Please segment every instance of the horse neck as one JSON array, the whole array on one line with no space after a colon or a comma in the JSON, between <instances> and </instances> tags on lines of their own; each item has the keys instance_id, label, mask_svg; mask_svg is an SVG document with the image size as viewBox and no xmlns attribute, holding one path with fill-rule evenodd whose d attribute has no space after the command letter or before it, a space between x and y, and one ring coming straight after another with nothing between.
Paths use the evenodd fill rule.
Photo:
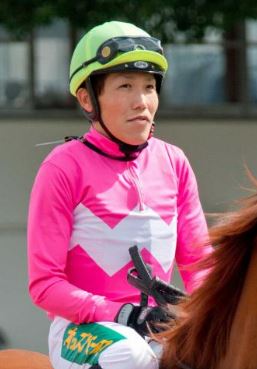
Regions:
<instances>
[{"instance_id":1,"label":"horse neck","mask_svg":"<svg viewBox=\"0 0 257 369\"><path fill-rule=\"evenodd\" d=\"M217 369L257 369L257 308L257 247L255 245L245 280L241 296L232 326L229 342L228 349L224 359L220 363Z\"/></svg>"},{"instance_id":2,"label":"horse neck","mask_svg":"<svg viewBox=\"0 0 257 369\"><path fill-rule=\"evenodd\" d=\"M245 330L245 334L248 338L247 326L250 322L243 319L247 313L250 320L248 301L256 295L256 281L254 286L253 284L256 279L256 249L254 241L256 230L249 222L244 228L240 222L241 216L236 221L228 224L218 230L217 239L221 241L218 234L228 234L232 231L231 235L224 242L223 246L216 253L216 261L213 267L213 271L207 279L199 293L197 300L197 304L201 307L200 300L202 298L202 308L194 318L196 322L200 315L207 316L202 320L202 324L195 330L198 332L199 346L197 343L197 336L195 336L195 350L198 345L198 354L203 353L202 358L198 360L195 355L196 363L195 368L230 369L248 369L248 367L242 366L233 355L240 344L241 338L240 321ZM240 352L238 356L247 358L247 353ZM234 366L230 361L231 358L234 363L238 362L240 366ZM253 301L252 310L256 309L256 296L255 303ZM223 366L224 360L228 362L228 366ZM255 294L252 295L252 291L255 287ZM206 344L206 350L202 349ZM254 368L256 369L256 360Z\"/></svg>"},{"instance_id":3,"label":"horse neck","mask_svg":"<svg viewBox=\"0 0 257 369\"><path fill-rule=\"evenodd\" d=\"M228 369L256 369L257 359L256 347L257 335L257 313L256 309L257 303L257 258L256 243L254 243L252 236L247 237L244 235L241 237L237 236L231 238L230 247L228 243L224 248L217 252L216 265L209 277L199 290L192 299L191 311L195 310L189 323L195 331L194 339L192 341L190 355L195 368ZM227 276L222 281L222 276L225 272L227 270ZM197 312L196 306L201 307Z\"/></svg>"},{"instance_id":4,"label":"horse neck","mask_svg":"<svg viewBox=\"0 0 257 369\"><path fill-rule=\"evenodd\" d=\"M179 324L163 335L168 343L164 352L162 369L172 369L176 367L169 364L178 358L181 362L186 363L197 369L238 369L232 366L224 367L219 365L229 350L233 357L233 344L229 344L232 326L235 343L238 337L237 325L233 323L237 314L243 315L243 307L248 305L242 302L252 295L247 290L251 285L252 273L257 273L251 265L257 264L250 260L253 253L256 230L243 212L241 217L237 217L232 222L222 225L212 232L211 240L216 247L214 251L202 265L211 269L206 279L202 284L192 295L190 299L181 305L183 313ZM243 224L243 219L247 219L247 224ZM241 369L248 369L248 367L237 367ZM256 301L252 305L256 307Z\"/></svg>"},{"instance_id":5,"label":"horse neck","mask_svg":"<svg viewBox=\"0 0 257 369\"><path fill-rule=\"evenodd\" d=\"M239 211L228 216L229 221L213 229L212 236L213 244L219 246L215 252L213 269L206 281L193 298L191 306L192 312L197 305L201 308L192 315L191 323L195 326L194 345L190 346L193 353L194 361L199 364L195 368L230 369L248 369L248 366L241 365L237 358L250 362L248 346L252 347L252 351L256 351L257 315L256 309L257 303L256 285L257 281L257 258L256 243L257 223L256 219L257 209L257 197L256 195L245 202L245 206ZM256 369L257 362L254 358L257 354L252 359L255 366L249 366L249 369ZM240 344L243 339L242 332L244 332L245 345ZM226 362L229 366L221 366ZM197 360L197 355L203 358ZM197 321L201 322L197 328ZM249 332L249 325L251 329L251 336ZM206 317L201 320L201 315ZM198 348L198 355L196 354Z\"/></svg>"}]
</instances>

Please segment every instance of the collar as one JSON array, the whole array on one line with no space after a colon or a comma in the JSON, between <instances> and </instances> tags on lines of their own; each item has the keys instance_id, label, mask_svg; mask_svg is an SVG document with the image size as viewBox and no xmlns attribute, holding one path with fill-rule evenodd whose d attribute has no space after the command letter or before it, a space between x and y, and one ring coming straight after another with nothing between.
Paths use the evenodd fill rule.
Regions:
<instances>
[{"instance_id":1,"label":"collar","mask_svg":"<svg viewBox=\"0 0 257 369\"><path fill-rule=\"evenodd\" d=\"M104 156L108 156L114 159L125 161L128 160L128 161L136 159L142 150L134 153L127 157L126 156L120 149L119 144L113 141L109 138L103 135L94 128L91 125L89 132L86 133L83 137L83 139L87 141L94 146L100 151L102 151L102 152Z\"/></svg>"}]
</instances>

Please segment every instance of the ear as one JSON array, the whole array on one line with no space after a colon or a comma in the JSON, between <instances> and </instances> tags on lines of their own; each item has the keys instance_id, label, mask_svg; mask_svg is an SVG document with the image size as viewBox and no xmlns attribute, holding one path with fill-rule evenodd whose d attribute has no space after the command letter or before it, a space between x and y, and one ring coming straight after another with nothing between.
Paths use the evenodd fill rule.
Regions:
<instances>
[{"instance_id":1,"label":"ear","mask_svg":"<svg viewBox=\"0 0 257 369\"><path fill-rule=\"evenodd\" d=\"M93 107L91 101L90 96L85 88L79 88L76 94L77 99L82 108L88 112L92 112L93 111Z\"/></svg>"}]
</instances>

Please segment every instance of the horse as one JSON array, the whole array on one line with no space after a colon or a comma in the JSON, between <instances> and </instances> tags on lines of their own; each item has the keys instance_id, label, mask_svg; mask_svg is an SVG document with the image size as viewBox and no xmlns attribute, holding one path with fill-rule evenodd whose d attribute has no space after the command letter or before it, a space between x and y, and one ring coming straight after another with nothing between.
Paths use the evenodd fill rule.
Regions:
<instances>
[{"instance_id":1,"label":"horse","mask_svg":"<svg viewBox=\"0 0 257 369\"><path fill-rule=\"evenodd\" d=\"M17 349L6 349L0 351L0 368L3 369L53 369L51 365L50 361L47 355L37 352L27 350Z\"/></svg>"},{"instance_id":2,"label":"horse","mask_svg":"<svg viewBox=\"0 0 257 369\"><path fill-rule=\"evenodd\" d=\"M213 246L213 252L197 266L208 271L202 284L187 298L183 299L177 306L177 319L170 321L163 331L157 338L163 346L163 352L159 369L257 369L257 179L248 173L254 186L253 193L237 202L237 208L223 214L218 215L218 221L209 228L209 241Z\"/></svg>"}]
</instances>

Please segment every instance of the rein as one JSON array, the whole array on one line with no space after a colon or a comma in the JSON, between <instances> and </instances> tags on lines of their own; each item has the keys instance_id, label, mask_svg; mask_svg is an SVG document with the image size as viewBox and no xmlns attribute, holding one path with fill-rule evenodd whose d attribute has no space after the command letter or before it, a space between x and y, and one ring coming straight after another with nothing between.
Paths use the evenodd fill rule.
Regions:
<instances>
[{"instance_id":1,"label":"rein","mask_svg":"<svg viewBox=\"0 0 257 369\"><path fill-rule=\"evenodd\" d=\"M132 246L134 247L129 248L129 252L134 265L134 267L129 270L127 276L128 283L129 283L136 288L141 291L141 303L143 299L143 307L148 300L148 296L152 296L157 304L157 305L161 306L169 304L177 304L181 299L186 297L186 294L181 290L172 285L166 283L155 276L153 277L151 274L150 266L146 265L139 251L137 246Z\"/></svg>"}]
</instances>

